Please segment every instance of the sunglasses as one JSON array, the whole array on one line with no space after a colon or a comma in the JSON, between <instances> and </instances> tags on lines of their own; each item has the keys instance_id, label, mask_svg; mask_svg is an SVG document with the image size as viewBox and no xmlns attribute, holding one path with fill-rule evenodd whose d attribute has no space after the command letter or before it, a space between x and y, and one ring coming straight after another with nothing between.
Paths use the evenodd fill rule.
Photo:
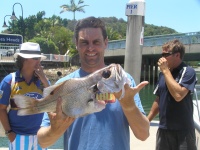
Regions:
<instances>
[{"instance_id":1,"label":"sunglasses","mask_svg":"<svg viewBox=\"0 0 200 150\"><path fill-rule=\"evenodd\" d=\"M35 57L30 59L37 60L41 60L41 58L39 57Z\"/></svg>"},{"instance_id":2,"label":"sunglasses","mask_svg":"<svg viewBox=\"0 0 200 150\"><path fill-rule=\"evenodd\" d=\"M163 53L161 54L163 58L164 56L165 58L175 53L171 52L167 52L169 53Z\"/></svg>"}]
</instances>

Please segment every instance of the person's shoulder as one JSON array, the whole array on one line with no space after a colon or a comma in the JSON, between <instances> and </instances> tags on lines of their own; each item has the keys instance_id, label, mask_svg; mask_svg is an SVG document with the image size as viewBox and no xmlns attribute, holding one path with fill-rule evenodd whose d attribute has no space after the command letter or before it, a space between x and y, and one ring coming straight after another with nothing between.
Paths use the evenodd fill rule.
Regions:
<instances>
[{"instance_id":1,"label":"person's shoulder","mask_svg":"<svg viewBox=\"0 0 200 150\"><path fill-rule=\"evenodd\" d=\"M133 78L130 74L126 72L127 76L129 79L133 79Z\"/></svg>"},{"instance_id":2,"label":"person's shoulder","mask_svg":"<svg viewBox=\"0 0 200 150\"><path fill-rule=\"evenodd\" d=\"M194 68L190 66L186 66L186 70L191 73L195 73L195 69Z\"/></svg>"},{"instance_id":3,"label":"person's shoulder","mask_svg":"<svg viewBox=\"0 0 200 150\"><path fill-rule=\"evenodd\" d=\"M134 78L128 73L126 71L126 74L128 78L131 82L131 86L136 86Z\"/></svg>"},{"instance_id":4,"label":"person's shoulder","mask_svg":"<svg viewBox=\"0 0 200 150\"><path fill-rule=\"evenodd\" d=\"M10 84L12 79L12 76L13 75L9 74L5 76L1 82L5 82L9 84Z\"/></svg>"}]
</instances>

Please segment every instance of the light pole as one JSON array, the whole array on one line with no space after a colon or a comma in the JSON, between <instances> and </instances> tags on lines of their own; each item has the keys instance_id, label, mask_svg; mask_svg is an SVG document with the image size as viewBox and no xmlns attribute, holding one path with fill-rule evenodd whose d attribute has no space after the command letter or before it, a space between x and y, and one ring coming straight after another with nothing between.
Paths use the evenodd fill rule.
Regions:
<instances>
[{"instance_id":1,"label":"light pole","mask_svg":"<svg viewBox=\"0 0 200 150\"><path fill-rule=\"evenodd\" d=\"M4 23L2 27L8 27L5 21L5 18L8 16L12 16L10 15L5 15L4 18Z\"/></svg>"},{"instance_id":2,"label":"light pole","mask_svg":"<svg viewBox=\"0 0 200 150\"><path fill-rule=\"evenodd\" d=\"M15 3L14 5L13 3L13 8L12 17L11 15L10 19L15 20L18 18L15 16L14 7L16 4L19 4L21 6L22 16L21 28L23 39L24 42L25 30L23 16L23 8L21 4L21 3Z\"/></svg>"},{"instance_id":3,"label":"light pole","mask_svg":"<svg viewBox=\"0 0 200 150\"><path fill-rule=\"evenodd\" d=\"M131 0L127 3L126 8L126 14L128 18L127 28L126 35L126 44L125 59L124 66L125 70L133 76L136 83L137 84L141 83L140 82L141 68L142 58L143 40L144 30L144 26L145 6L145 0Z\"/></svg>"}]
</instances>

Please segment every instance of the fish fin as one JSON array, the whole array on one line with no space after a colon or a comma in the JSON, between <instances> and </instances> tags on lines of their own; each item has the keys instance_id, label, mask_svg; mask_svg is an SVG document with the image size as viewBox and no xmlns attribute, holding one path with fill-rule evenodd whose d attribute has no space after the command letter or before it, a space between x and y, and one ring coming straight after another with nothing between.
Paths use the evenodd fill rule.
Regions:
<instances>
[{"instance_id":1,"label":"fish fin","mask_svg":"<svg viewBox=\"0 0 200 150\"><path fill-rule=\"evenodd\" d=\"M44 88L43 93L43 97L45 97L51 94L51 92L55 90L57 88L61 86L63 86L61 85L65 83L63 82L57 84Z\"/></svg>"},{"instance_id":2,"label":"fish fin","mask_svg":"<svg viewBox=\"0 0 200 150\"><path fill-rule=\"evenodd\" d=\"M27 96L21 95L14 95L13 100L14 98L14 101L17 106L18 110L17 114L20 116L29 115L36 114L40 113L36 107L35 107L36 105L39 101L33 98Z\"/></svg>"},{"instance_id":3,"label":"fish fin","mask_svg":"<svg viewBox=\"0 0 200 150\"><path fill-rule=\"evenodd\" d=\"M22 95L14 95L13 97L14 101L18 108L26 108L33 107L37 101L36 100L36 99L26 96Z\"/></svg>"},{"instance_id":4,"label":"fish fin","mask_svg":"<svg viewBox=\"0 0 200 150\"><path fill-rule=\"evenodd\" d=\"M37 108L36 110L36 107L32 107L28 108L23 108L18 110L17 115L21 116L30 115L42 113L43 112L39 112Z\"/></svg>"}]
</instances>

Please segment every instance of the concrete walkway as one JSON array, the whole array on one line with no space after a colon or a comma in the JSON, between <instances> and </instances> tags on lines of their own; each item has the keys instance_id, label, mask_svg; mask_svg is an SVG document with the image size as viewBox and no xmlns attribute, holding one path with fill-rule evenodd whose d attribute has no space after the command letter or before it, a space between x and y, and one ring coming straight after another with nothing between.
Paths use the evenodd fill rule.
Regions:
<instances>
[{"instance_id":1,"label":"concrete walkway","mask_svg":"<svg viewBox=\"0 0 200 150\"><path fill-rule=\"evenodd\" d=\"M132 133L130 136L130 144L131 142L130 150L155 150L156 139L156 135L158 127L158 121L153 121L151 122L150 131L150 135L145 141L141 141L135 138L135 137Z\"/></svg>"}]
</instances>

